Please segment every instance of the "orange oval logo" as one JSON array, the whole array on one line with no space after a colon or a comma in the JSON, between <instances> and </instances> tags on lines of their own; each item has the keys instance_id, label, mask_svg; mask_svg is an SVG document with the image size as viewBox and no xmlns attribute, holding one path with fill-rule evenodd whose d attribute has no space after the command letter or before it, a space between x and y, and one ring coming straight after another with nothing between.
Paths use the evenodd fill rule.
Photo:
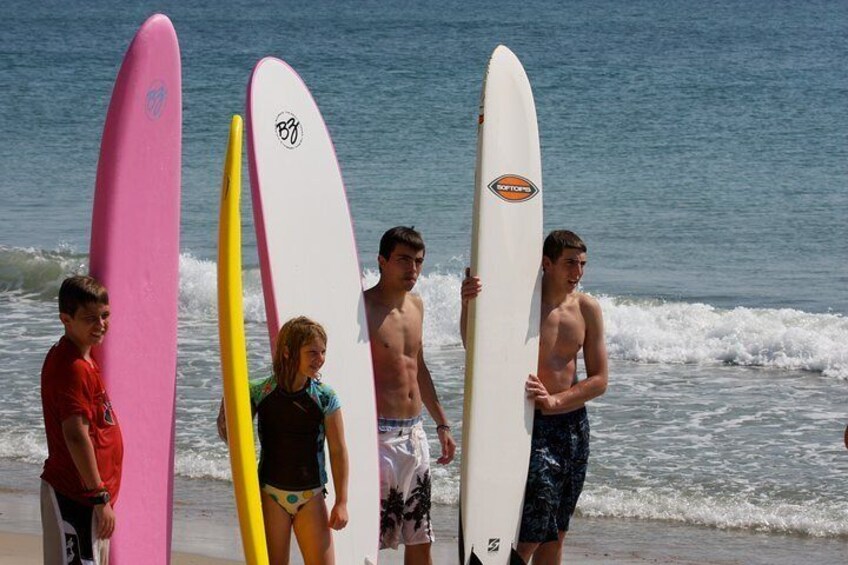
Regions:
<instances>
[{"instance_id":1,"label":"orange oval logo","mask_svg":"<svg viewBox=\"0 0 848 565\"><path fill-rule=\"evenodd\" d=\"M504 200L510 202L521 202L526 201L534 197L540 191L532 182L525 178L515 175L504 175L489 183L488 188L495 194Z\"/></svg>"}]
</instances>

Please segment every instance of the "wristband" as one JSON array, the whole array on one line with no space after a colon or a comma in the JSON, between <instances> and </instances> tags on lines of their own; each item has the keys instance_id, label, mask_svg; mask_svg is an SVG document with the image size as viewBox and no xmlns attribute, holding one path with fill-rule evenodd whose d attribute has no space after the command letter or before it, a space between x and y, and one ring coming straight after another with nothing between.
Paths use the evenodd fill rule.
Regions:
<instances>
[{"instance_id":1,"label":"wristband","mask_svg":"<svg viewBox=\"0 0 848 565\"><path fill-rule=\"evenodd\" d=\"M88 496L88 502L94 506L103 505L110 502L111 496L108 490L103 490L103 491L94 496Z\"/></svg>"},{"instance_id":2,"label":"wristband","mask_svg":"<svg viewBox=\"0 0 848 565\"><path fill-rule=\"evenodd\" d=\"M439 424L441 425L437 425L436 428L437 432L441 431L443 429L448 431L449 432L451 431L451 427L449 425L445 424Z\"/></svg>"},{"instance_id":3,"label":"wristband","mask_svg":"<svg viewBox=\"0 0 848 565\"><path fill-rule=\"evenodd\" d=\"M101 481L95 488L88 490L84 492L84 496L89 497L98 495L102 492L108 490L106 485L104 481Z\"/></svg>"}]
</instances>

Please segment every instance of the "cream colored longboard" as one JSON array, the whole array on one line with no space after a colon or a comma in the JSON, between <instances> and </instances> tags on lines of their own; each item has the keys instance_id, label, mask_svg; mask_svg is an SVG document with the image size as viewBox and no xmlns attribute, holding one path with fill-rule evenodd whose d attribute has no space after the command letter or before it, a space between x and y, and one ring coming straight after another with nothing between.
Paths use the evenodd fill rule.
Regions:
<instances>
[{"instance_id":1,"label":"cream colored longboard","mask_svg":"<svg viewBox=\"0 0 848 565\"><path fill-rule=\"evenodd\" d=\"M376 563L379 540L379 476L375 394L367 323L365 316L360 267L345 190L332 142L316 103L299 75L283 61L271 57L260 60L254 69L248 89L248 142L254 215L269 334L272 342L283 322L302 314L324 325L328 335L326 364L322 370L323 380L336 391L341 403L349 461L348 502L349 522L346 528L333 534L337 564ZM334 503L333 480L328 481L328 509Z\"/></svg>"},{"instance_id":2,"label":"cream colored longboard","mask_svg":"<svg viewBox=\"0 0 848 565\"><path fill-rule=\"evenodd\" d=\"M484 82L478 126L478 149L472 239L471 272L481 277L484 291L471 303L468 320L460 502L460 563L508 564L514 560L529 458L533 413L532 403L526 399L524 387L528 374L536 372L539 341L542 235L542 192L540 152L535 107L529 82L521 64L509 49L499 45L491 56Z\"/></svg>"}]
</instances>

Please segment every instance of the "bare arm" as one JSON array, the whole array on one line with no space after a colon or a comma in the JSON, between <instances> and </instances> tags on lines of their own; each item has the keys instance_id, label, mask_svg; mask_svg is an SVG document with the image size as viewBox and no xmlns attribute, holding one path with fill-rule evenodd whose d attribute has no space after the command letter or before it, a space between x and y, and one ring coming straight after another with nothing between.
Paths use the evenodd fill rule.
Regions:
<instances>
[{"instance_id":1,"label":"bare arm","mask_svg":"<svg viewBox=\"0 0 848 565\"><path fill-rule=\"evenodd\" d=\"M418 345L418 351L416 359L417 372L416 377L418 387L422 402L437 425L437 432L441 447L441 455L436 462L440 464L448 464L454 459L456 444L452 436L449 422L439 399L429 370L424 359L423 340ZM412 298L416 306L420 309L422 324L424 315L424 306L422 300L417 296Z\"/></svg>"},{"instance_id":2,"label":"bare arm","mask_svg":"<svg viewBox=\"0 0 848 565\"><path fill-rule=\"evenodd\" d=\"M335 502L330 514L329 521L330 527L336 530L344 528L348 521L347 505L348 493L349 460L344 435L344 428L341 409L340 409L325 417L326 434L335 491Z\"/></svg>"},{"instance_id":3,"label":"bare arm","mask_svg":"<svg viewBox=\"0 0 848 565\"><path fill-rule=\"evenodd\" d=\"M441 445L442 453L437 462L444 465L450 463L455 456L456 444L452 436L449 422L441 404L438 399L431 375L424 361L422 345L419 351L418 362L418 372L417 379L422 401L431 416L437 425L437 433Z\"/></svg>"},{"instance_id":4,"label":"bare arm","mask_svg":"<svg viewBox=\"0 0 848 565\"><path fill-rule=\"evenodd\" d=\"M62 422L62 430L65 441L71 456L86 489L94 490L101 484L101 478L97 466L94 448L89 435L89 421L83 414L74 414Z\"/></svg>"},{"instance_id":5,"label":"bare arm","mask_svg":"<svg viewBox=\"0 0 848 565\"><path fill-rule=\"evenodd\" d=\"M102 482L97 464L95 452L89 433L89 420L81 414L74 414L62 422L62 430L64 439L72 459L86 489L93 491L98 489ZM115 521L115 515L110 502L94 506L97 522L97 536L102 539L109 539L114 531Z\"/></svg>"},{"instance_id":6,"label":"bare arm","mask_svg":"<svg viewBox=\"0 0 848 565\"><path fill-rule=\"evenodd\" d=\"M548 413L567 413L579 408L589 401L604 394L608 383L608 363L604 335L602 313L599 305L594 299L588 299L581 306L586 325L586 332L583 350L587 378L564 391L554 394L549 394L539 379L532 374L528 380L527 387L528 395L534 398L538 406Z\"/></svg>"},{"instance_id":7,"label":"bare arm","mask_svg":"<svg viewBox=\"0 0 848 565\"><path fill-rule=\"evenodd\" d=\"M436 391L433 383L431 374L424 361L423 351L419 351L418 362L417 361L418 369L417 379L422 401L433 419L437 425L449 425L447 417L438 399Z\"/></svg>"},{"instance_id":8,"label":"bare arm","mask_svg":"<svg viewBox=\"0 0 848 565\"><path fill-rule=\"evenodd\" d=\"M228 433L227 433L225 400L223 397L220 403L219 412L216 421L216 425L219 438L228 444ZM256 417L256 408L251 401L251 413L252 417Z\"/></svg>"},{"instance_id":9,"label":"bare arm","mask_svg":"<svg viewBox=\"0 0 848 565\"><path fill-rule=\"evenodd\" d=\"M227 443L228 443L226 422L226 418L225 403L223 397L220 404L219 411L216 422L218 435L220 439Z\"/></svg>"}]
</instances>

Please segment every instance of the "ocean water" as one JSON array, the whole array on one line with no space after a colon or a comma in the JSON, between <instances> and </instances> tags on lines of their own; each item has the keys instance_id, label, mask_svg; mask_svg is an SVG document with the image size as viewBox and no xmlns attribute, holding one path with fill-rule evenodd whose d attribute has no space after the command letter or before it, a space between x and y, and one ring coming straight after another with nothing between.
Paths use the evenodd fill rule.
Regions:
<instances>
[{"instance_id":1,"label":"ocean water","mask_svg":"<svg viewBox=\"0 0 848 565\"><path fill-rule=\"evenodd\" d=\"M572 228L588 241L590 260L583 288L602 303L611 365L610 390L590 405L594 451L579 514L848 541L848 456L841 439L848 417L848 35L848 4L841 2L580 2L352 3L144 2L118 7L111 3L12 2L0 6L0 199L0 458L38 465L46 455L37 382L44 353L60 333L54 297L63 276L86 270L90 214L100 135L115 74L132 35L148 14L161 9L173 19L183 50L184 134L176 473L185 480L228 482L227 450L215 437L214 420L221 391L217 346L215 267L218 192L230 115L242 112L249 70L265 54L286 58L311 87L336 144L350 199L365 285L376 282L376 249L382 231L396 224L415 224L428 242L425 272L417 288L426 301L425 356L452 421L461 422L463 358L458 329L460 278L469 257L477 105L483 72L492 48L504 42L522 59L533 86L541 131L546 228ZM245 305L251 371L269 370L264 312L248 196L244 198ZM435 470L434 500L455 507L459 490L458 462Z\"/></svg>"}]
</instances>

